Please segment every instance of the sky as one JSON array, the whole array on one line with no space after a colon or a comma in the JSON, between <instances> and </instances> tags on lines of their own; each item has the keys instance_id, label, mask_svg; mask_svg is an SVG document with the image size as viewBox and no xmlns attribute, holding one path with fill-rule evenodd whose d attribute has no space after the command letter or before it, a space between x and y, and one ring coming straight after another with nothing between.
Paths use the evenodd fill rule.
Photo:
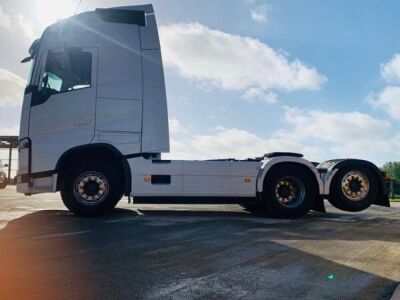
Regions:
<instances>
[{"instance_id":1,"label":"sky","mask_svg":"<svg viewBox=\"0 0 400 300\"><path fill-rule=\"evenodd\" d=\"M33 40L40 36L45 27L59 19L94 8L153 3L158 23L165 71L170 123L171 153L162 157L174 159L242 158L258 156L274 151L302 152L308 160L319 161L335 158L360 158L370 160L379 165L387 161L400 160L400 38L399 1L338 0L334 1L292 0L167 0L151 1L81 0L39 0L35 1L1 0L0 5L0 134L18 134L19 121L23 91L29 71L29 64L20 64Z\"/></svg>"}]
</instances>

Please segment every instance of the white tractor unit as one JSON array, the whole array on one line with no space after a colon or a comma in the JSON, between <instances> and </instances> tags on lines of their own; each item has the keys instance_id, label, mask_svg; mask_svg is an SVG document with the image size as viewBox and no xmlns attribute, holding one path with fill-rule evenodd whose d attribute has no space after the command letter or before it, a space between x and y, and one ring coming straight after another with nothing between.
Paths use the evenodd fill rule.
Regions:
<instances>
[{"instance_id":1,"label":"white tractor unit","mask_svg":"<svg viewBox=\"0 0 400 300\"><path fill-rule=\"evenodd\" d=\"M124 195L132 198L135 203L153 202L178 203L237 203L275 217L296 218L303 216L310 210L325 211L324 198L338 208L347 211L361 211L373 204L389 207L388 194L383 173L373 164L367 161L354 159L337 159L317 164L304 159L301 154L278 152L247 160L225 159L200 161L176 160L161 160L161 153L170 152L167 103L161 51L155 16L151 5L100 9L82 13L60 21L48 27L29 49L29 56L23 62L32 61L32 68L24 97L20 128L19 163L17 191L28 195L60 191L63 202L74 213L81 216L97 216L110 212Z\"/></svg>"}]
</instances>

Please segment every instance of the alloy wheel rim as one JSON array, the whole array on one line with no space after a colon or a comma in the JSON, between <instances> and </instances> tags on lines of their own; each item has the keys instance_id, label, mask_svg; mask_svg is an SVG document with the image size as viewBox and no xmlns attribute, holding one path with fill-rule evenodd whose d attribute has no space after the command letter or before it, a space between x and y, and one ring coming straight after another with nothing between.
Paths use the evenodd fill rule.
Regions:
<instances>
[{"instance_id":1,"label":"alloy wheel rim","mask_svg":"<svg viewBox=\"0 0 400 300\"><path fill-rule=\"evenodd\" d=\"M349 200L354 201L359 201L364 199L367 195L369 191L369 181L366 175L359 171L351 171L346 173L342 180L341 184L341 188L343 193Z\"/></svg>"},{"instance_id":2,"label":"alloy wheel rim","mask_svg":"<svg viewBox=\"0 0 400 300\"><path fill-rule=\"evenodd\" d=\"M95 205L101 203L107 196L109 192L109 185L108 181L105 176L97 172L89 171L91 172L86 172L76 179L74 186L74 194L78 201L86 205Z\"/></svg>"},{"instance_id":3,"label":"alloy wheel rim","mask_svg":"<svg viewBox=\"0 0 400 300\"><path fill-rule=\"evenodd\" d=\"M302 181L295 177L291 176L287 176L278 180L275 186L275 196L279 203L284 206L292 208L300 205L304 201L305 197L305 187Z\"/></svg>"}]
</instances>

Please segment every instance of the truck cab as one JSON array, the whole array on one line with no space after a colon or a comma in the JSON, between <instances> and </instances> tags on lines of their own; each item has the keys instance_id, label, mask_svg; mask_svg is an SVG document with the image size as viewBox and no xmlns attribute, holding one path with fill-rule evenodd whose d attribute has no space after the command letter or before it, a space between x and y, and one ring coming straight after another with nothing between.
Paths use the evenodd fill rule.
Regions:
<instances>
[{"instance_id":1,"label":"truck cab","mask_svg":"<svg viewBox=\"0 0 400 300\"><path fill-rule=\"evenodd\" d=\"M93 12L86 12L49 26L39 40L35 41L30 50L33 66L29 82L25 91L20 132L21 145L20 152L20 174L32 174L33 185L23 180L19 188L26 192L49 188L55 183L56 178L51 173L55 170L60 157L68 150L83 146L108 145L121 155L126 156L142 153L157 153L169 151L168 117L163 73L159 41L155 17L151 6L140 6L115 9L99 9ZM35 184L36 174L48 175ZM29 152L34 156L29 165ZM146 116L157 116L152 119Z\"/></svg>"},{"instance_id":2,"label":"truck cab","mask_svg":"<svg viewBox=\"0 0 400 300\"><path fill-rule=\"evenodd\" d=\"M197 201L206 197L210 203L220 202L225 197L231 202L256 202L259 207L282 217L300 217L312 209L324 211L323 198L331 199L344 198L346 204L333 200L334 205L346 210L362 210L373 203L388 205L380 171L370 162L349 159L326 162L319 166L308 161L300 155L291 153L275 153L247 160L226 159L207 161L162 160L160 154L170 152L167 101L160 45L155 15L151 4L103 9L82 13L56 23L46 28L41 37L33 43L24 62L31 61L32 69L24 95L20 128L19 165L17 181L17 192L29 194L60 191L63 201L69 209L79 215L99 215L107 212L116 205L123 195L132 196L136 202L158 198L179 200L193 198Z\"/></svg>"}]
</instances>

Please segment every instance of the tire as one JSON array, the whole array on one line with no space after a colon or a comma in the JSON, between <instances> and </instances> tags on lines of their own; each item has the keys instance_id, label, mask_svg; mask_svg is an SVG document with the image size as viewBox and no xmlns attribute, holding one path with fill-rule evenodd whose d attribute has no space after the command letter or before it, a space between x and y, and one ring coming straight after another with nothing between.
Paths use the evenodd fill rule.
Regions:
<instances>
[{"instance_id":1,"label":"tire","mask_svg":"<svg viewBox=\"0 0 400 300\"><path fill-rule=\"evenodd\" d=\"M268 173L264 183L264 188L261 197L260 205L263 212L268 216L280 218L295 219L305 216L312 207L318 196L317 188L311 174L301 167L293 165L284 165L286 166L277 167L273 169Z\"/></svg>"},{"instance_id":2,"label":"tire","mask_svg":"<svg viewBox=\"0 0 400 300\"><path fill-rule=\"evenodd\" d=\"M373 203L377 196L378 192L378 182L377 178L370 168L360 165L354 165L350 166L347 166L339 170L335 175L331 183L329 201L333 206L344 211L355 212L361 211L366 209ZM367 184L367 188L363 189L361 188Z\"/></svg>"},{"instance_id":3,"label":"tire","mask_svg":"<svg viewBox=\"0 0 400 300\"><path fill-rule=\"evenodd\" d=\"M5 181L4 183L0 183L0 189L5 189L7 187L7 183Z\"/></svg>"},{"instance_id":4,"label":"tire","mask_svg":"<svg viewBox=\"0 0 400 300\"><path fill-rule=\"evenodd\" d=\"M107 164L101 161L84 161L67 170L61 186L61 197L66 207L77 216L90 217L102 216L110 212L116 205L123 196L123 187L121 175L111 164Z\"/></svg>"}]
</instances>

